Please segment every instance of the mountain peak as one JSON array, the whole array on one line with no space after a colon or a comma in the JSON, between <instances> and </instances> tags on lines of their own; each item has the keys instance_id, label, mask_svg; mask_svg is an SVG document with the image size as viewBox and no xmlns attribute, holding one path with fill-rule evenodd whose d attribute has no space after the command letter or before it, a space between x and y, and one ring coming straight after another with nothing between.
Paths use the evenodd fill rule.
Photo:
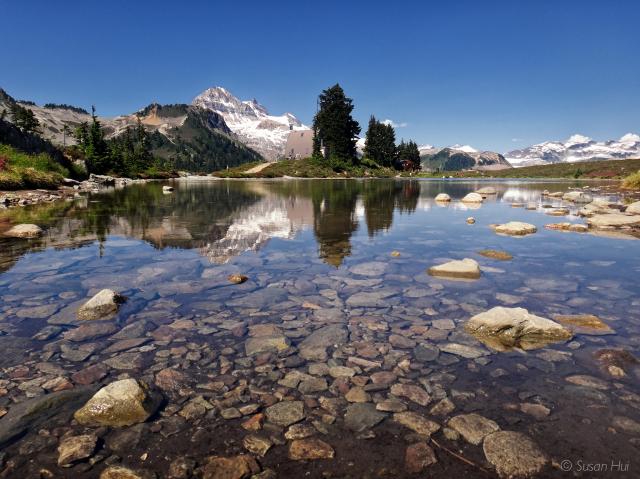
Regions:
<instances>
[{"instance_id":1,"label":"mountain peak","mask_svg":"<svg viewBox=\"0 0 640 479\"><path fill-rule=\"evenodd\" d=\"M265 107L254 98L250 100L241 100L234 96L231 92L220 86L215 86L206 90L194 98L192 105L217 113L222 116L228 126L243 142L263 155L266 159L275 159L284 156L284 150L290 128L297 129L307 129L293 114L288 113L278 116L271 115Z\"/></svg>"}]
</instances>

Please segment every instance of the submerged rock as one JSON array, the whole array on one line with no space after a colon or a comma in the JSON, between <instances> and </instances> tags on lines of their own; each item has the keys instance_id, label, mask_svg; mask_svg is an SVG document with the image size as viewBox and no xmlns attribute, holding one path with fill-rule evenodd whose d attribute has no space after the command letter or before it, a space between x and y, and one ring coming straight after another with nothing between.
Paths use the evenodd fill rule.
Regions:
<instances>
[{"instance_id":1,"label":"submerged rock","mask_svg":"<svg viewBox=\"0 0 640 479\"><path fill-rule=\"evenodd\" d=\"M349 429L355 432L362 432L373 427L385 419L386 415L382 412L378 411L374 405L370 403L353 403L348 406L344 416L345 426Z\"/></svg>"},{"instance_id":2,"label":"submerged rock","mask_svg":"<svg viewBox=\"0 0 640 479\"><path fill-rule=\"evenodd\" d=\"M549 319L531 314L524 308L495 307L490 310L473 316L465 326L466 331L494 349L502 350L512 347L520 347L524 349L533 349L544 346L550 342L569 340L572 336L571 332L559 324Z\"/></svg>"},{"instance_id":3,"label":"submerged rock","mask_svg":"<svg viewBox=\"0 0 640 479\"><path fill-rule=\"evenodd\" d=\"M523 236L531 234L536 233L537 229L534 225L527 223L516 221L512 221L506 223L495 226L494 231L499 234L502 234L514 236Z\"/></svg>"},{"instance_id":4,"label":"submerged rock","mask_svg":"<svg viewBox=\"0 0 640 479\"><path fill-rule=\"evenodd\" d=\"M395 413L393 416L394 421L410 429L418 434L429 436L439 430L441 425L424 417L417 413L409 411Z\"/></svg>"},{"instance_id":5,"label":"submerged rock","mask_svg":"<svg viewBox=\"0 0 640 479\"><path fill-rule=\"evenodd\" d=\"M416 474L422 472L427 467L433 464L437 463L437 458L432 448L425 442L418 442L407 447L405 454L405 466L408 472L412 474Z\"/></svg>"},{"instance_id":6,"label":"submerged rock","mask_svg":"<svg viewBox=\"0 0 640 479\"><path fill-rule=\"evenodd\" d=\"M429 275L433 276L458 279L478 279L481 275L479 265L475 260L469 258L465 258L462 260L455 260L429 268L428 273Z\"/></svg>"},{"instance_id":7,"label":"submerged rock","mask_svg":"<svg viewBox=\"0 0 640 479\"><path fill-rule=\"evenodd\" d=\"M119 307L125 300L123 296L110 289L103 289L83 305L79 309L77 313L78 319L83 320L94 320L103 318L116 313Z\"/></svg>"},{"instance_id":8,"label":"submerged rock","mask_svg":"<svg viewBox=\"0 0 640 479\"><path fill-rule=\"evenodd\" d=\"M478 253L480 255L489 258L503 261L512 260L513 256L509 253L504 251L489 249L479 250Z\"/></svg>"},{"instance_id":9,"label":"submerged rock","mask_svg":"<svg viewBox=\"0 0 640 479\"><path fill-rule=\"evenodd\" d=\"M124 379L113 382L99 390L85 405L74 414L74 418L81 424L91 426L112 426L117 427L128 426L146 421L158 408L160 401L160 397L150 392L144 384L132 379Z\"/></svg>"},{"instance_id":10,"label":"submerged rock","mask_svg":"<svg viewBox=\"0 0 640 479\"><path fill-rule=\"evenodd\" d=\"M475 413L465 414L456 416L450 419L448 423L448 426L459 433L466 441L474 445L479 445L486 436L499 430L500 429L497 423L480 415Z\"/></svg>"},{"instance_id":11,"label":"submerged rock","mask_svg":"<svg viewBox=\"0 0 640 479\"><path fill-rule=\"evenodd\" d=\"M300 439L292 441L289 448L289 458L293 460L306 460L329 459L333 458L335 454L334 449L328 444L320 439L312 438Z\"/></svg>"},{"instance_id":12,"label":"submerged rock","mask_svg":"<svg viewBox=\"0 0 640 479\"><path fill-rule=\"evenodd\" d=\"M547 457L533 441L527 436L521 433L512 431L498 431L487 436L484 441L483 450L488 462L492 464L495 468L500 477L510 478L517 477L529 477L539 473L548 461Z\"/></svg>"},{"instance_id":13,"label":"submerged rock","mask_svg":"<svg viewBox=\"0 0 640 479\"><path fill-rule=\"evenodd\" d=\"M303 401L282 401L269 407L265 410L265 414L268 421L274 424L281 426L286 427L303 420L305 417Z\"/></svg>"},{"instance_id":14,"label":"submerged rock","mask_svg":"<svg viewBox=\"0 0 640 479\"><path fill-rule=\"evenodd\" d=\"M43 231L39 226L32 224L20 224L13 227L4 233L5 236L16 238L36 238L42 235Z\"/></svg>"},{"instance_id":15,"label":"submerged rock","mask_svg":"<svg viewBox=\"0 0 640 479\"><path fill-rule=\"evenodd\" d=\"M58 450L59 455L58 460L58 465L62 467L70 467L74 463L91 457L96 447L98 438L93 434L86 434L88 435L73 436L67 437L61 440Z\"/></svg>"},{"instance_id":16,"label":"submerged rock","mask_svg":"<svg viewBox=\"0 0 640 479\"><path fill-rule=\"evenodd\" d=\"M348 337L348 331L343 325L337 324L330 324L314 331L306 338L299 345L300 356L305 359L310 360L315 360L324 361L327 357L326 349L331 346L335 346L340 345L347 341Z\"/></svg>"},{"instance_id":17,"label":"submerged rock","mask_svg":"<svg viewBox=\"0 0 640 479\"><path fill-rule=\"evenodd\" d=\"M254 458L249 455L242 454L237 456L227 457L212 456L207 458L206 462L199 470L201 479L247 479L260 472L260 467Z\"/></svg>"},{"instance_id":18,"label":"submerged rock","mask_svg":"<svg viewBox=\"0 0 640 479\"><path fill-rule=\"evenodd\" d=\"M560 323L565 325L575 333L577 334L600 335L615 334L614 330L596 316L588 314L581 314L577 315L556 315L552 318Z\"/></svg>"}]
</instances>

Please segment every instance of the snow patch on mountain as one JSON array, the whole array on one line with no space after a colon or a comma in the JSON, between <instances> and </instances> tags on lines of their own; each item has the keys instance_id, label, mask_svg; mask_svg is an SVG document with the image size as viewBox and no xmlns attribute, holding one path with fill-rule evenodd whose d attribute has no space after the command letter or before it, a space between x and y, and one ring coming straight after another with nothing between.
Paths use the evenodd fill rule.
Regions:
<instances>
[{"instance_id":1,"label":"snow patch on mountain","mask_svg":"<svg viewBox=\"0 0 640 479\"><path fill-rule=\"evenodd\" d=\"M273 160L282 157L290 129L297 130L309 129L290 113L286 113L278 116L270 115L266 108L255 99L241 101L225 88L217 86L206 90L194 98L192 105L216 112L223 117L228 127L248 146L262 154L266 159Z\"/></svg>"},{"instance_id":2,"label":"snow patch on mountain","mask_svg":"<svg viewBox=\"0 0 640 479\"><path fill-rule=\"evenodd\" d=\"M574 134L564 141L549 141L533 145L529 147L508 152L504 155L513 166L527 166L567 162L576 162L592 160L624 159L636 157L640 157L640 136L633 133L627 133L617 140L597 141L584 135Z\"/></svg>"}]
</instances>

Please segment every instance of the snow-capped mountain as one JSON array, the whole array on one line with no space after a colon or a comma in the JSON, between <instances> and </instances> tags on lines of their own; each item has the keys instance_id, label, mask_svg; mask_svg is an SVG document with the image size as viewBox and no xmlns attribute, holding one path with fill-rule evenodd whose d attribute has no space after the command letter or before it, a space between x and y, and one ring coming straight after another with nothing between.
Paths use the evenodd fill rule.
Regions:
<instances>
[{"instance_id":1,"label":"snow-capped mountain","mask_svg":"<svg viewBox=\"0 0 640 479\"><path fill-rule=\"evenodd\" d=\"M445 148L438 148L431 145L420 146L419 149L423 169L428 169L444 171L453 171L465 169L488 170L494 170L510 168L511 166L501 154L489 151L480 151L468 145L460 145L456 144Z\"/></svg>"},{"instance_id":2,"label":"snow-capped mountain","mask_svg":"<svg viewBox=\"0 0 640 479\"><path fill-rule=\"evenodd\" d=\"M566 162L575 162L592 160L623 159L635 157L640 157L640 136L632 133L627 133L617 140L596 141L589 137L578 134L573 135L565 141L551 141L540 143L526 148L508 152L504 155L513 166L526 166Z\"/></svg>"},{"instance_id":3,"label":"snow-capped mountain","mask_svg":"<svg viewBox=\"0 0 640 479\"><path fill-rule=\"evenodd\" d=\"M288 113L278 116L270 115L266 108L254 99L242 101L233 95L227 90L221 87L214 87L206 90L194 98L192 105L216 112L223 117L228 127L248 146L262 154L266 159L273 160L282 157L289 132L291 128L295 130L308 129L293 114Z\"/></svg>"}]
</instances>

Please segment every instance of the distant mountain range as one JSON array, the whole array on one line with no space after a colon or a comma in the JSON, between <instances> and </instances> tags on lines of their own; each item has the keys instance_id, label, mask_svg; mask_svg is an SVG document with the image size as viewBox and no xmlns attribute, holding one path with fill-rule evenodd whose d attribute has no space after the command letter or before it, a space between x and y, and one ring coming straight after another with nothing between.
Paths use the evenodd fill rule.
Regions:
<instances>
[{"instance_id":1,"label":"distant mountain range","mask_svg":"<svg viewBox=\"0 0 640 479\"><path fill-rule=\"evenodd\" d=\"M564 141L548 141L525 148L511 151L505 154L506 159L514 166L527 166L568 162L575 162L593 160L640 158L640 136L629 132L617 140L597 141L585 136L577 134Z\"/></svg>"},{"instance_id":2,"label":"distant mountain range","mask_svg":"<svg viewBox=\"0 0 640 479\"><path fill-rule=\"evenodd\" d=\"M443 148L436 148L430 145L424 145L419 148L421 159L422 169L445 171L456 171L468 169L483 170L499 170L512 167L503 155L489 151L478 151L468 145L455 145Z\"/></svg>"},{"instance_id":3,"label":"distant mountain range","mask_svg":"<svg viewBox=\"0 0 640 479\"><path fill-rule=\"evenodd\" d=\"M194 98L192 105L215 112L223 117L230 130L235 134L248 146L254 149L267 159L274 160L283 157L287 138L291 129L297 130L308 129L291 113L286 113L280 116L270 115L266 108L259 103L256 99L241 101L224 88L218 86L206 90Z\"/></svg>"},{"instance_id":4,"label":"distant mountain range","mask_svg":"<svg viewBox=\"0 0 640 479\"><path fill-rule=\"evenodd\" d=\"M222 87L213 87L197 96L191 105L183 104L162 105L154 103L136 112L115 117L98 117L108 138L116 137L140 120L150 134L154 154L171 161L176 169L208 172L264 159L274 160L283 156L286 142L290 129L307 129L291 112L280 116L272 116L257 100L241 101ZM39 121L42 136L55 144L75 144L75 138L64 131L65 125L71 132L83 122L91 122L91 115L85 110L74 106L47 104L41 107L30 101L15 100L0 88L0 111L9 110L10 103L15 102L32 110Z\"/></svg>"}]
</instances>

